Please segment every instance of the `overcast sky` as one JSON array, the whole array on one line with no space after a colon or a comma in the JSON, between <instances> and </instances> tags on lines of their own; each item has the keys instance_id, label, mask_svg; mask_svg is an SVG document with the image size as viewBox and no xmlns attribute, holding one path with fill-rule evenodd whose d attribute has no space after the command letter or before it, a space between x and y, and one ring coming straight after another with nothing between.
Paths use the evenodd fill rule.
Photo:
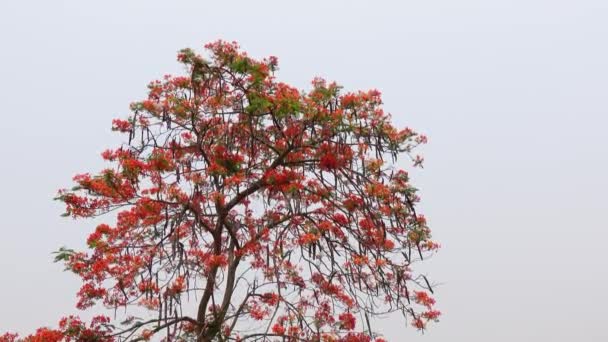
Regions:
<instances>
[{"instance_id":1,"label":"overcast sky","mask_svg":"<svg viewBox=\"0 0 608 342\"><path fill-rule=\"evenodd\" d=\"M61 218L62 206L52 200L58 188L70 186L72 174L101 169L99 153L121 141L110 130L111 118L127 116L129 103L144 97L147 82L164 74L182 72L174 56L183 46L202 50L202 44L217 39L236 40L254 57L279 56L279 79L306 90L314 75L337 81L350 90L377 88L384 94L385 109L392 113L397 126L409 126L428 135L425 169L414 174L414 181L421 190L423 209L443 250L423 266L429 277L443 285L437 288L438 307L443 313L441 321L422 336L398 318L379 320L376 325L390 341L608 341L608 301L608 199L608 0L548 0L262 1L0 1L0 143L1 149L0 194L0 331L29 332L41 325L54 325L62 314L78 312L74 307L79 281L52 261L51 252L63 245L80 247L95 223Z\"/></svg>"}]
</instances>

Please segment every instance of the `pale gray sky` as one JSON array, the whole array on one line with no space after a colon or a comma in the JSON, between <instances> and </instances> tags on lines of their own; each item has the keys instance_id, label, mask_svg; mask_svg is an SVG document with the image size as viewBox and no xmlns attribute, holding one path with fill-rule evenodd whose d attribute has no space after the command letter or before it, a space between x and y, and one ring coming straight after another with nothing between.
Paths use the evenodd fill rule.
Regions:
<instances>
[{"instance_id":1,"label":"pale gray sky","mask_svg":"<svg viewBox=\"0 0 608 342\"><path fill-rule=\"evenodd\" d=\"M253 56L277 55L281 64L280 79L305 89L316 74L339 82L349 89L379 88L384 94L385 108L393 113L396 124L410 126L429 135L424 171L414 173L424 200L422 207L444 249L424 266L431 278L444 284L438 289L438 308L444 313L442 321L422 336L396 319L380 320L377 325L391 341L608 341L608 271L608 199L608 1L585 0L263 1L46 1L0 1L0 95L1 109L0 227L0 330L30 331L41 325L54 325L61 315L73 312L78 280L53 263L50 253L63 245L80 247L94 223L60 218L62 207L51 200L58 188L70 185L72 174L101 168L99 153L120 139L110 131L111 118L127 114L129 103L145 95L147 81L181 70L174 58L177 50L186 46L201 50L204 43L220 38L237 41Z\"/></svg>"}]
</instances>

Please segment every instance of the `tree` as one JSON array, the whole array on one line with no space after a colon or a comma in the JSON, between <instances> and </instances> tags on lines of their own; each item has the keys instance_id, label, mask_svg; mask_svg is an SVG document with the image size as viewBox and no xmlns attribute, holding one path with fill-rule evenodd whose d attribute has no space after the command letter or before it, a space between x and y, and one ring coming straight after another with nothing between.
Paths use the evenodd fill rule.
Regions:
<instances>
[{"instance_id":1,"label":"tree","mask_svg":"<svg viewBox=\"0 0 608 342\"><path fill-rule=\"evenodd\" d=\"M219 41L207 45L209 60L186 48L177 56L188 72L185 76L168 76L149 84L148 98L132 104L129 120L114 119L112 129L125 134L126 143L101 155L111 165L99 173L75 175L73 189L60 191L57 198L66 204L65 217L86 218L115 216L115 224L99 224L88 238L88 253L61 248L55 258L83 280L76 307L86 310L98 303L110 308L132 308L123 322L111 324L109 317L96 317L88 327L76 317L64 318L57 329L42 328L26 341L137 341L163 338L168 341L384 341L372 326L374 316L398 311L419 330L440 316L429 293L433 291L426 276L414 273L410 265L438 248L423 217L414 207L419 200L406 172L394 164L399 156L408 156L416 167L423 161L411 151L427 139L408 128L397 130L383 110L379 91L342 92L342 87L316 77L308 94L276 80L277 58L251 59L234 43ZM5 334L2 341L17 340L15 335Z\"/></svg>"}]
</instances>

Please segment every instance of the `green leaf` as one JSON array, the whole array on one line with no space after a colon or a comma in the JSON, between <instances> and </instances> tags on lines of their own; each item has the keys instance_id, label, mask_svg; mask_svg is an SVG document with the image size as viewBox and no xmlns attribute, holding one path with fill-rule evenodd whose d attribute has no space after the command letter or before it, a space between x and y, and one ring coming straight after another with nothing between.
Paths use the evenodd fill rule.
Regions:
<instances>
[{"instance_id":1,"label":"green leaf","mask_svg":"<svg viewBox=\"0 0 608 342\"><path fill-rule=\"evenodd\" d=\"M54 262L63 262L68 261L70 257L74 254L75 254L75 251L62 246L58 251L52 252L52 254L55 254Z\"/></svg>"}]
</instances>

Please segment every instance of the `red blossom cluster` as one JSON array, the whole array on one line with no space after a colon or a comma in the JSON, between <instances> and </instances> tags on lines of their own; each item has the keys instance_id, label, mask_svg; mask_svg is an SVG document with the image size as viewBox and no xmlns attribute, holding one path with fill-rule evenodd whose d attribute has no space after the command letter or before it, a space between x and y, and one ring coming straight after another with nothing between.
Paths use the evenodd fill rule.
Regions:
<instances>
[{"instance_id":1,"label":"red blossom cluster","mask_svg":"<svg viewBox=\"0 0 608 342\"><path fill-rule=\"evenodd\" d=\"M88 326L79 318L75 316L68 316L60 320L57 329L45 328L39 328L34 334L21 338L17 334L7 333L0 336L0 342L91 342L114 342L115 340L110 334L111 329L110 318L106 316L94 316Z\"/></svg>"}]
</instances>

